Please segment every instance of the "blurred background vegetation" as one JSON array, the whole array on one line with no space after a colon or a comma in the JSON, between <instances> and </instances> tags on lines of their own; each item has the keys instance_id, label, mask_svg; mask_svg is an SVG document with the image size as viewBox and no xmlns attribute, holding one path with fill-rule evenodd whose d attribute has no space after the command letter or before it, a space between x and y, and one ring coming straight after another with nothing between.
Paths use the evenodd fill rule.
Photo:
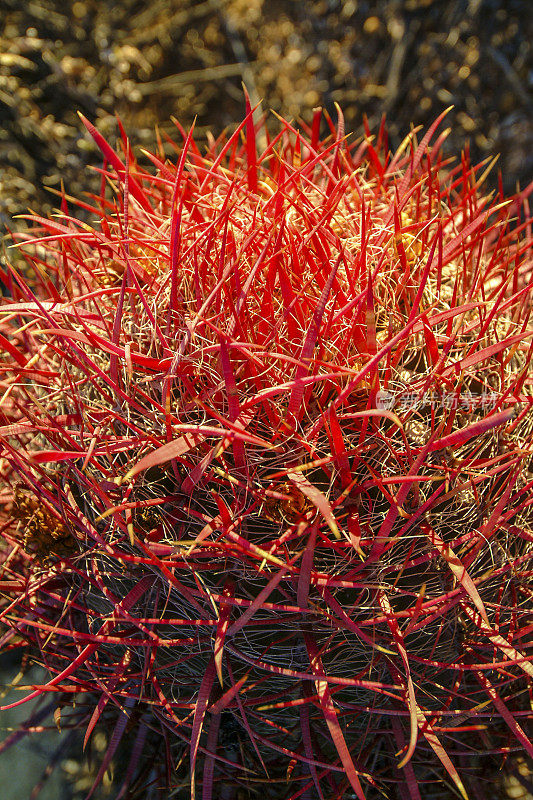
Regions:
<instances>
[{"instance_id":1,"label":"blurred background vegetation","mask_svg":"<svg viewBox=\"0 0 533 800\"><path fill-rule=\"evenodd\" d=\"M336 101L343 107L347 130L361 135L364 113L374 131L385 112L393 146L416 124L428 125L447 105L455 104L447 123L452 129L446 149L458 157L468 139L475 162L499 153L506 193L533 178L533 12L531 0L237 0L24 0L0 0L0 224L29 207L48 211L55 201L45 187L59 189L62 179L67 192L74 195L88 188L88 177L81 177L85 163L99 163L94 147L75 113L81 109L114 144L117 129L115 115L119 114L134 145L153 146L157 124L161 133L178 134L170 117L174 115L187 128L196 116L200 138L210 129L216 135L242 118L244 108L241 81L245 82L253 99L285 116L309 120L314 106L323 105L334 118ZM490 179L496 186L497 168Z\"/></svg>"}]
</instances>

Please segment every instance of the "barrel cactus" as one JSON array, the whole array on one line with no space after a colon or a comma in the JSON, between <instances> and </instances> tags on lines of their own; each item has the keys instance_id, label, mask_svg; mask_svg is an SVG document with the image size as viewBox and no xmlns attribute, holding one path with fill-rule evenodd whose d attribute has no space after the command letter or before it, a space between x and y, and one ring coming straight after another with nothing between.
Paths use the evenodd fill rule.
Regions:
<instances>
[{"instance_id":1,"label":"barrel cactus","mask_svg":"<svg viewBox=\"0 0 533 800\"><path fill-rule=\"evenodd\" d=\"M91 795L112 762L117 760L117 798L189 797L205 800L379 798L494 798L496 773L514 757L533 755L527 729L532 684L531 607L533 464L531 277L533 265L527 188L508 201L483 189L490 164L472 166L465 152L457 164L443 157L442 114L420 140L415 128L392 154L384 128L356 143L317 109L309 126L281 121L274 136L248 107L243 123L202 150L184 129L171 159L162 145L139 164L122 129L117 151L83 118L104 157L100 192L78 202L63 194L60 213L48 219L28 214L32 227L17 237L28 268L6 267L0 331L3 348L1 412L2 650L22 650L47 669L47 682L24 692L12 706L39 697L63 724L84 731L84 747L99 728L108 739Z\"/></svg>"}]
</instances>

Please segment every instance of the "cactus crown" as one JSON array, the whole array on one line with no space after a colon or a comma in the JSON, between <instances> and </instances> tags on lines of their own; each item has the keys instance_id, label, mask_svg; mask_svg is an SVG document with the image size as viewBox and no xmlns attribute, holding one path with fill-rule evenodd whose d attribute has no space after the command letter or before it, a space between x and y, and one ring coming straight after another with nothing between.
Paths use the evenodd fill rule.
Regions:
<instances>
[{"instance_id":1,"label":"cactus crown","mask_svg":"<svg viewBox=\"0 0 533 800\"><path fill-rule=\"evenodd\" d=\"M59 218L29 217L36 231L18 235L34 278L12 268L2 276L11 296L2 303L2 452L4 648L29 648L49 670L50 680L17 702L39 695L70 711L71 725L86 729L85 742L99 724L110 736L93 791L124 741L131 742L118 797L143 797L144 785L172 788L176 796L306 798L379 797L383 789L400 798L465 796L492 797L492 782L484 789L480 750L499 763L511 749L533 751L523 728L533 670L528 649L532 528L531 305L531 235L526 190L509 201L483 193L484 167L443 160L439 118L418 143L415 130L391 155L385 131L350 145L341 121L320 139L320 112L300 131L284 120L271 140L250 109L235 133L211 142L204 155L185 131L175 160L147 153L156 171L139 166L124 134L119 154L84 120L104 156L101 193L77 204L93 217L90 225L71 215L64 195Z\"/></svg>"}]
</instances>

